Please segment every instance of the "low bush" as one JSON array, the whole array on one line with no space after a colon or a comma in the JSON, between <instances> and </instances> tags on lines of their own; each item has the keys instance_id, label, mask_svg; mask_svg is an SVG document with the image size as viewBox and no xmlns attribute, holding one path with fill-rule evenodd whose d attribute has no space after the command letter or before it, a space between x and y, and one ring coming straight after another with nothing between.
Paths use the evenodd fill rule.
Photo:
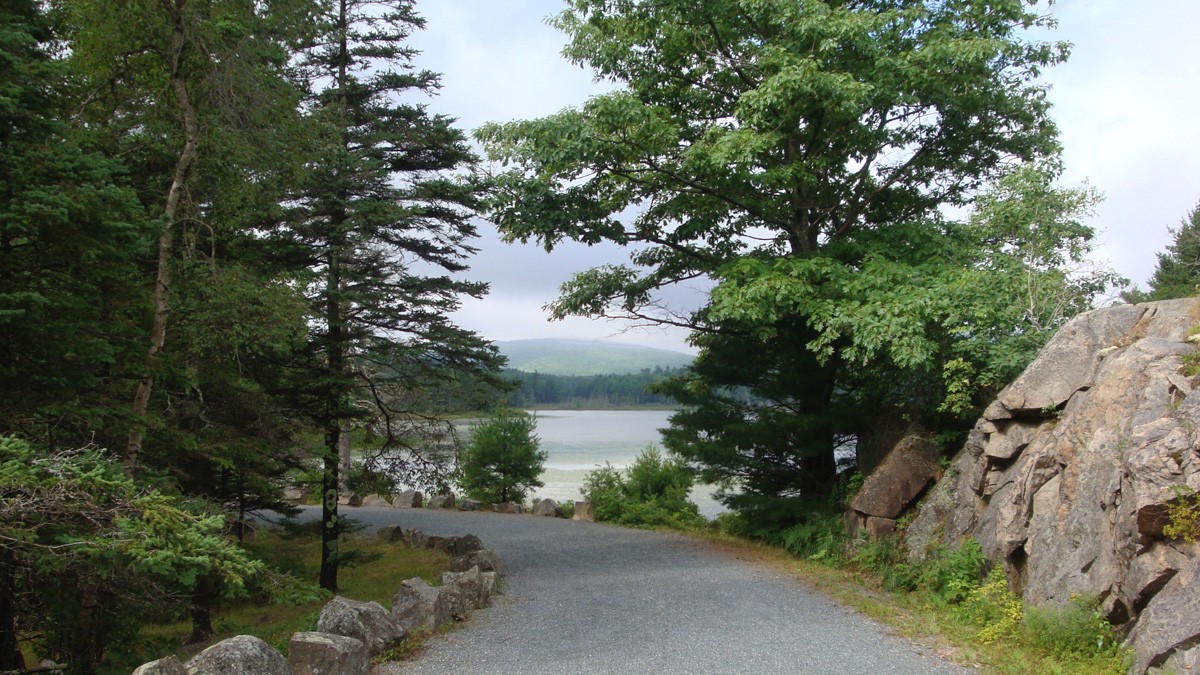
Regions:
<instances>
[{"instance_id":1,"label":"low bush","mask_svg":"<svg viewBox=\"0 0 1200 675\"><path fill-rule=\"evenodd\" d=\"M804 521L784 530L781 535L781 543L784 548L795 555L813 560L836 561L843 561L846 542L846 525L839 514L822 511L811 511Z\"/></svg>"},{"instance_id":2,"label":"low bush","mask_svg":"<svg viewBox=\"0 0 1200 675\"><path fill-rule=\"evenodd\" d=\"M1044 653L1060 658L1120 657L1122 652L1116 628L1109 623L1099 608L1099 599L1094 596L1072 596L1068 605L1057 607L1029 607L1025 609L1023 630L1025 639Z\"/></svg>"},{"instance_id":3,"label":"low bush","mask_svg":"<svg viewBox=\"0 0 1200 675\"><path fill-rule=\"evenodd\" d=\"M980 587L987 561L978 542L974 540L966 540L957 549L943 546L932 550L922 562L910 564L903 559L884 569L875 571L884 577L890 590L923 591L929 594L933 601L942 605L962 603L973 590Z\"/></svg>"},{"instance_id":4,"label":"low bush","mask_svg":"<svg viewBox=\"0 0 1200 675\"><path fill-rule=\"evenodd\" d=\"M586 474L581 492L591 502L596 520L643 527L664 527L676 529L689 529L704 524L697 505L689 500L688 495L695 479L691 470L682 460L663 456L655 447L651 446L641 452L624 474L608 464Z\"/></svg>"},{"instance_id":5,"label":"low bush","mask_svg":"<svg viewBox=\"0 0 1200 675\"><path fill-rule=\"evenodd\" d=\"M1017 637L1024 618L1024 609L1020 598L1011 591L1008 581L1001 566L995 566L982 583L968 590L965 597L957 609L958 613L980 629L976 636L979 641L986 644L1001 639L1013 639Z\"/></svg>"}]
</instances>

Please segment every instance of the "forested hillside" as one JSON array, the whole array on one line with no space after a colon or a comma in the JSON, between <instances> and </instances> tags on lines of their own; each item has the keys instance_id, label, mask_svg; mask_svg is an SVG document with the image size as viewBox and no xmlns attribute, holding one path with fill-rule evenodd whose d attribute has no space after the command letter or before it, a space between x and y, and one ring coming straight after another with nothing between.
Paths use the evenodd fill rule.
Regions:
<instances>
[{"instance_id":1,"label":"forested hillside","mask_svg":"<svg viewBox=\"0 0 1200 675\"><path fill-rule=\"evenodd\" d=\"M674 407L674 399L654 391L653 385L660 384L672 376L678 375L680 371L659 369L633 374L577 375L558 375L505 370L504 377L518 385L507 397L508 405L519 408L559 408L596 409L646 407Z\"/></svg>"},{"instance_id":2,"label":"forested hillside","mask_svg":"<svg viewBox=\"0 0 1200 675\"><path fill-rule=\"evenodd\" d=\"M690 365L693 357L685 353L619 343L575 340L547 339L496 342L499 352L508 360L508 368L529 373L540 373L546 375L619 375L640 373L645 370L682 368Z\"/></svg>"}]
</instances>

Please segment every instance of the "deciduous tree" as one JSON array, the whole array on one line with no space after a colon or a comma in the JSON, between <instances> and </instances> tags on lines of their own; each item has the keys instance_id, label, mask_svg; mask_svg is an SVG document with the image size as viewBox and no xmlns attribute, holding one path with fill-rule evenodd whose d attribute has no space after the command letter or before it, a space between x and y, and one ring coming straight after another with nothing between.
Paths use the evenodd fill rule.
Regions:
<instances>
[{"instance_id":1,"label":"deciduous tree","mask_svg":"<svg viewBox=\"0 0 1200 675\"><path fill-rule=\"evenodd\" d=\"M588 269L566 284L553 313L616 317L687 326L702 350L695 375L674 391L695 408L677 416L674 450L704 463L700 448L742 456L750 472L763 472L764 495L820 496L833 486L836 451L880 411L855 405L857 397L919 397L924 403L939 403L921 375L938 369L939 336L975 329L940 325L939 302L979 249L957 250L970 236L939 215L942 206L963 205L1012 164L1053 154L1057 144L1039 71L1066 58L1066 45L1029 39L1026 29L1053 23L1022 0L865 2L708 0L656 2L573 0L554 23L570 35L566 55L621 88L546 119L487 126L479 133L492 158L512 168L499 176L490 214L510 239L539 241L550 249L564 239L632 244L631 265ZM707 276L718 283L710 302L694 312L664 311L657 290ZM722 404L709 424L689 430L689 416L703 408L692 396L758 386L759 405Z\"/></svg>"}]
</instances>

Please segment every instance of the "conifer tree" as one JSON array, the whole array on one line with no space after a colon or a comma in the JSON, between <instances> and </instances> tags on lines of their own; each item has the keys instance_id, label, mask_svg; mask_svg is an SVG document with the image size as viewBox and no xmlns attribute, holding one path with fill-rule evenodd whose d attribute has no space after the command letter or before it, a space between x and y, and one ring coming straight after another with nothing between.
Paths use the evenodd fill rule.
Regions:
<instances>
[{"instance_id":1,"label":"conifer tree","mask_svg":"<svg viewBox=\"0 0 1200 675\"><path fill-rule=\"evenodd\" d=\"M0 434L17 433L43 447L73 443L110 421L113 374L134 355L127 347L139 330L130 313L145 296L139 292L139 260L146 250L149 231L134 193L117 185L118 164L80 146L63 116L68 103L63 95L64 64L49 57L47 46L55 37L36 0L16 0L0 5L0 335Z\"/></svg>"},{"instance_id":2,"label":"conifer tree","mask_svg":"<svg viewBox=\"0 0 1200 675\"><path fill-rule=\"evenodd\" d=\"M295 268L309 270L305 283L313 317L304 360L297 363L297 390L307 414L325 431L321 586L336 591L338 556L339 445L353 419L381 438L380 448L404 454L406 462L434 466L407 438L413 411L406 408L404 392L439 370L491 371L498 363L497 351L479 337L454 325L447 316L458 307L460 295L482 296L486 285L457 279L473 249L468 242L477 233L471 222L481 186L448 173L471 166L476 161L463 135L447 117L429 114L419 100L438 89L438 75L412 66L416 54L405 42L410 34L424 25L410 1L335 0L322 18L320 38L304 58L303 69L313 91L309 109L316 140L304 186L292 203L294 210L280 238Z\"/></svg>"},{"instance_id":3,"label":"conifer tree","mask_svg":"<svg viewBox=\"0 0 1200 675\"><path fill-rule=\"evenodd\" d=\"M1182 220L1178 229L1172 230L1173 240L1166 250L1157 254L1158 262L1155 270L1149 282L1149 291L1143 291L1138 288L1124 294L1124 299L1129 302L1140 302L1197 296L1200 291L1200 204Z\"/></svg>"}]
</instances>

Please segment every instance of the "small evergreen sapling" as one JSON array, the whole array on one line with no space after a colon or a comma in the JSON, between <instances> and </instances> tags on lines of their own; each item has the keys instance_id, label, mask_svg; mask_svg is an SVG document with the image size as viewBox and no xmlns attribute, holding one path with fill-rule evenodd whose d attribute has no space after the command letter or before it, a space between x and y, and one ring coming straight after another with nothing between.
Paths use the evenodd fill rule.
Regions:
<instances>
[{"instance_id":1,"label":"small evergreen sapling","mask_svg":"<svg viewBox=\"0 0 1200 675\"><path fill-rule=\"evenodd\" d=\"M493 418L472 428L469 442L462 460L462 472L460 484L470 497L487 502L523 501L530 489L545 485L539 478L547 458L547 452L539 449L539 440L536 434L536 417L526 416L507 408L496 410Z\"/></svg>"}]
</instances>

